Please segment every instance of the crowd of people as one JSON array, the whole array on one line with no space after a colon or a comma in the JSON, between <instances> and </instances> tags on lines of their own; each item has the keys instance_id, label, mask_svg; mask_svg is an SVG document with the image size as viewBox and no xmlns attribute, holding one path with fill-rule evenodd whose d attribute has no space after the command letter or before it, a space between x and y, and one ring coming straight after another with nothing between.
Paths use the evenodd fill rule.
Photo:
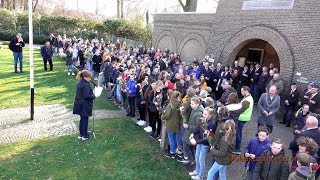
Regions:
<instances>
[{"instance_id":1,"label":"crowd of people","mask_svg":"<svg viewBox=\"0 0 320 180\"><path fill-rule=\"evenodd\" d=\"M143 127L152 139L161 139L168 142L166 157L176 159L182 163L191 165L196 169L188 174L193 179L226 179L226 170L229 165L238 158L244 159L247 179L281 180L286 179L315 179L318 175L318 170L320 135L317 118L320 113L320 96L318 92L319 87L315 81L311 81L303 92L299 91L296 83L291 83L290 90L285 91L285 85L280 76L279 70L272 64L261 67L260 63L241 66L236 59L231 66L213 62L206 57L202 59L194 58L190 64L182 60L178 54L167 49L162 50L153 48L148 49L142 45L135 47L127 47L125 42L121 44L119 40L115 43L94 39L90 41L74 38L62 38L51 35L49 40L41 50L44 60L44 69L48 70L46 66L48 60L52 71L52 54L56 52L66 57L67 75L75 75L75 66L80 72L80 77L86 80L79 83L78 87L86 89L90 95L86 95L91 101L95 98L87 82L91 81L91 77L108 90L107 100L114 100L120 108L126 110L128 116L137 117L137 124ZM292 152L292 158L285 153L282 140L278 138L268 139L272 132L276 116L281 107L285 110L281 123L293 128L294 137L289 147ZM257 121L257 129L252 130L253 137L246 145L242 145L242 131L246 123L253 119ZM81 106L77 105L76 114L81 115L81 119L86 123L80 123L80 134L79 139L85 140L89 138L86 125L90 113L82 114ZM209 172L205 174L206 160L210 157L212 163ZM258 110L258 117L252 115L255 104ZM45 57L47 52L51 57ZM288 163L292 162L291 169Z\"/></svg>"}]
</instances>

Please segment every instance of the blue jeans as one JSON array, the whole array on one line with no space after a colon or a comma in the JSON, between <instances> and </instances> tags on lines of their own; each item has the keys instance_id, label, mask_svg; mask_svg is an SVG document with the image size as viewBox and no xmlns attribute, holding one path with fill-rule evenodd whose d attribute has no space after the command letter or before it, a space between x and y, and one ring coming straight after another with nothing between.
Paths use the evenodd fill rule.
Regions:
<instances>
[{"instance_id":1,"label":"blue jeans","mask_svg":"<svg viewBox=\"0 0 320 180\"><path fill-rule=\"evenodd\" d=\"M23 54L18 52L13 52L14 60L14 69L16 73L17 71L17 66L19 60L20 67L20 71L23 71Z\"/></svg>"},{"instance_id":2,"label":"blue jeans","mask_svg":"<svg viewBox=\"0 0 320 180\"><path fill-rule=\"evenodd\" d=\"M75 66L76 68L77 63L77 59L72 59L73 61L73 66Z\"/></svg>"},{"instance_id":3,"label":"blue jeans","mask_svg":"<svg viewBox=\"0 0 320 180\"><path fill-rule=\"evenodd\" d=\"M238 151L241 147L242 135L242 130L246 122L247 121L238 121L237 125L238 123L236 134L236 147L235 147Z\"/></svg>"},{"instance_id":4,"label":"blue jeans","mask_svg":"<svg viewBox=\"0 0 320 180\"><path fill-rule=\"evenodd\" d=\"M183 144L184 154L185 152L184 156L187 156L190 163L194 163L195 161L195 155L194 146L187 143L188 142L183 141Z\"/></svg>"},{"instance_id":5,"label":"blue jeans","mask_svg":"<svg viewBox=\"0 0 320 180\"><path fill-rule=\"evenodd\" d=\"M169 131L167 131L169 141L170 145L170 154L175 154L177 146L177 133Z\"/></svg>"},{"instance_id":6,"label":"blue jeans","mask_svg":"<svg viewBox=\"0 0 320 180\"><path fill-rule=\"evenodd\" d=\"M67 71L73 73L74 73L74 66L72 65L67 65Z\"/></svg>"},{"instance_id":7,"label":"blue jeans","mask_svg":"<svg viewBox=\"0 0 320 180\"><path fill-rule=\"evenodd\" d=\"M88 71L92 71L92 61L89 62L88 60L86 63L86 67Z\"/></svg>"},{"instance_id":8,"label":"blue jeans","mask_svg":"<svg viewBox=\"0 0 320 180\"><path fill-rule=\"evenodd\" d=\"M210 147L202 144L197 144L196 149L195 161L196 163L196 170L198 174L202 177L204 176L205 166L206 155L207 155L209 148Z\"/></svg>"},{"instance_id":9,"label":"blue jeans","mask_svg":"<svg viewBox=\"0 0 320 180\"><path fill-rule=\"evenodd\" d=\"M213 177L213 180L219 180L219 172L216 172ZM211 156L210 163L211 168L215 162L214 158L212 157Z\"/></svg>"},{"instance_id":10,"label":"blue jeans","mask_svg":"<svg viewBox=\"0 0 320 180\"><path fill-rule=\"evenodd\" d=\"M80 136L86 138L90 137L89 136L87 130L88 132L88 118L90 117L86 116L80 116L80 121L79 128Z\"/></svg>"},{"instance_id":11,"label":"blue jeans","mask_svg":"<svg viewBox=\"0 0 320 180\"><path fill-rule=\"evenodd\" d=\"M208 173L207 180L213 180L214 177L217 171L218 172L219 170L219 174L220 180L226 180L226 170L227 166L225 165L221 165L216 162L215 162L211 168L210 169Z\"/></svg>"},{"instance_id":12,"label":"blue jeans","mask_svg":"<svg viewBox=\"0 0 320 180\"><path fill-rule=\"evenodd\" d=\"M183 143L181 133L180 131L176 133L176 139L178 148L179 147L183 147Z\"/></svg>"}]
</instances>

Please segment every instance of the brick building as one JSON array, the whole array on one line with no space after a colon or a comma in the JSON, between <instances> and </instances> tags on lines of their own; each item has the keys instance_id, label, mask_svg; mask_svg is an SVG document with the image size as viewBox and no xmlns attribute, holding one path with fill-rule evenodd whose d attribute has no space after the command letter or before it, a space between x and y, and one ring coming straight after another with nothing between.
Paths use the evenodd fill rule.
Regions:
<instances>
[{"instance_id":1,"label":"brick building","mask_svg":"<svg viewBox=\"0 0 320 180\"><path fill-rule=\"evenodd\" d=\"M215 57L215 62L220 62L224 64L231 64L234 60L240 58L245 60L246 64L259 62L263 65L268 65L272 62L275 66L279 68L283 79L287 82L296 81L304 83L312 79L319 80L320 63L318 62L320 58L320 5L319 0L271 0L265 2L260 0L220 0L216 13L212 14L183 13L173 14L155 14L154 19L154 23L153 46L162 49L166 47L180 54L183 61L190 62L194 57L203 58L205 54L213 54Z\"/></svg>"}]
</instances>

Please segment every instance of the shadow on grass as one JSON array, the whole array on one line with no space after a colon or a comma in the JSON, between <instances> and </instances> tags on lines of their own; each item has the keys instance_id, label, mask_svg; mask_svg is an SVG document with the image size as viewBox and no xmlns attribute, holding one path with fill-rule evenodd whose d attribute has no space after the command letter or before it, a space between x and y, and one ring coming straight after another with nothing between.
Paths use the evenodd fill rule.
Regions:
<instances>
[{"instance_id":1,"label":"shadow on grass","mask_svg":"<svg viewBox=\"0 0 320 180\"><path fill-rule=\"evenodd\" d=\"M147 137L143 130L129 119L118 118L116 119L108 119L97 121L96 125L97 133L96 131L97 140L91 139L87 141L77 140L76 135L62 137L54 139L30 141L32 142L22 142L6 145L0 145L2 151L0 165L1 178L6 179L18 179L22 177L29 179L46 179L50 178L55 179L147 179L185 179L189 178L182 165L171 159L167 159L159 151L159 143ZM23 150L16 154L13 153L21 146Z\"/></svg>"}]
</instances>

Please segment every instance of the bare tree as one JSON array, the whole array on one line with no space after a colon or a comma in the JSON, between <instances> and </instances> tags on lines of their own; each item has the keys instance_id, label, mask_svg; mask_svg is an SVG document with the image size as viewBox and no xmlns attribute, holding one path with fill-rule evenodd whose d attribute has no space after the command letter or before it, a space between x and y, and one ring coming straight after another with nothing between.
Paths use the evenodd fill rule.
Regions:
<instances>
[{"instance_id":1,"label":"bare tree","mask_svg":"<svg viewBox=\"0 0 320 180\"><path fill-rule=\"evenodd\" d=\"M123 11L124 7L123 3L124 5L124 0L120 0L121 5L119 6L121 6L120 11L121 15L120 16L122 19L124 16L124 9Z\"/></svg>"},{"instance_id":2,"label":"bare tree","mask_svg":"<svg viewBox=\"0 0 320 180\"><path fill-rule=\"evenodd\" d=\"M120 0L117 0L117 18L120 18Z\"/></svg>"},{"instance_id":3,"label":"bare tree","mask_svg":"<svg viewBox=\"0 0 320 180\"><path fill-rule=\"evenodd\" d=\"M40 0L33 0L32 7L32 12L36 12L35 11L38 5L39 1Z\"/></svg>"},{"instance_id":4,"label":"bare tree","mask_svg":"<svg viewBox=\"0 0 320 180\"><path fill-rule=\"evenodd\" d=\"M4 0L1 0L0 7L3 8L4 8Z\"/></svg>"},{"instance_id":5,"label":"bare tree","mask_svg":"<svg viewBox=\"0 0 320 180\"><path fill-rule=\"evenodd\" d=\"M186 1L185 5L182 1L183 0L178 0L180 5L182 6L184 12L195 12L197 8L197 4L198 0L186 0Z\"/></svg>"},{"instance_id":6,"label":"bare tree","mask_svg":"<svg viewBox=\"0 0 320 180\"><path fill-rule=\"evenodd\" d=\"M12 9L15 10L16 10L16 0L12 0Z\"/></svg>"},{"instance_id":7,"label":"bare tree","mask_svg":"<svg viewBox=\"0 0 320 180\"><path fill-rule=\"evenodd\" d=\"M98 0L96 0L96 5L95 14L98 15L99 11L99 5Z\"/></svg>"}]
</instances>

